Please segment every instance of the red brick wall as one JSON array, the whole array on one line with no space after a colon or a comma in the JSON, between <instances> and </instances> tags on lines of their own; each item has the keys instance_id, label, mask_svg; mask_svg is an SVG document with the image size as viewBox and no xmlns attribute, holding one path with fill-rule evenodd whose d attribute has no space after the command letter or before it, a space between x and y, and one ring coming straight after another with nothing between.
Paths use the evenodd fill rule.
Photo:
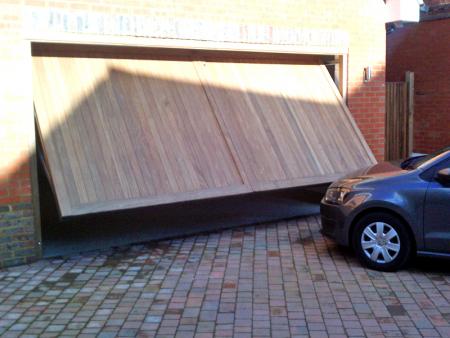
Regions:
<instances>
[{"instance_id":1,"label":"red brick wall","mask_svg":"<svg viewBox=\"0 0 450 338\"><path fill-rule=\"evenodd\" d=\"M444 146L450 146L450 19L423 22L402 28L388 35L387 42L387 70L386 77L387 81L403 81L405 71L413 71L415 75L415 93L414 140L414 151L421 152L430 152Z\"/></svg>"},{"instance_id":2,"label":"red brick wall","mask_svg":"<svg viewBox=\"0 0 450 338\"><path fill-rule=\"evenodd\" d=\"M31 194L30 168L29 163L30 147L34 141L34 128L31 91L31 69L28 60L29 51L28 44L23 41L22 36L21 8L17 5L17 1L0 1L0 143L0 267L28 262L36 257L38 249L34 226L33 209Z\"/></svg>"},{"instance_id":3,"label":"red brick wall","mask_svg":"<svg viewBox=\"0 0 450 338\"><path fill-rule=\"evenodd\" d=\"M25 6L63 8L69 10L78 10L166 18L186 18L200 20L269 25L284 28L335 29L346 31L350 37L348 68L348 102L350 109L376 157L381 160L384 156L384 81L385 51L384 0L324 0L320 1L300 0L275 1L271 0L180 0L176 1L158 0L153 1L135 0L107 0L99 1L77 0L0 0L0 104L0 206L0 242L0 265L9 265L27 261L33 257L29 250L36 246L32 217L29 162L28 158L33 151L34 135L31 88L30 52L23 38L23 16ZM362 82L363 68L367 66L373 66L373 80L367 84ZM1 241L11 243L3 245Z\"/></svg>"}]
</instances>

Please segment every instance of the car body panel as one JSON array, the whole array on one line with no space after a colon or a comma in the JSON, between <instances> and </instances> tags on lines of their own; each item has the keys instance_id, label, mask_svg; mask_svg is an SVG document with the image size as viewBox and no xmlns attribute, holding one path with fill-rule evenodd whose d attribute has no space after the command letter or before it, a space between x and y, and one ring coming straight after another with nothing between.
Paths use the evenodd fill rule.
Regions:
<instances>
[{"instance_id":1,"label":"car body panel","mask_svg":"<svg viewBox=\"0 0 450 338\"><path fill-rule=\"evenodd\" d=\"M424 211L424 233L425 249L436 252L450 253L450 186L442 184L436 180L431 180L426 196ZM450 167L450 158L437 165L432 175L435 176L437 171L441 169Z\"/></svg>"},{"instance_id":2,"label":"car body panel","mask_svg":"<svg viewBox=\"0 0 450 338\"><path fill-rule=\"evenodd\" d=\"M431 182L429 191L427 193L425 206L424 221L427 226L424 228L425 246L427 250L442 252L450 252L450 208L448 204L450 200L450 187L444 187L437 182Z\"/></svg>"}]
</instances>

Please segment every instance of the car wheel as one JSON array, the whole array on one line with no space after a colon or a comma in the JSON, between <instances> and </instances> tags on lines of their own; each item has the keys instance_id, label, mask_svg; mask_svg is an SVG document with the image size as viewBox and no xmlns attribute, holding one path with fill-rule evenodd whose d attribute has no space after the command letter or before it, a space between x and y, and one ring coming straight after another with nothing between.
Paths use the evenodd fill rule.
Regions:
<instances>
[{"instance_id":1,"label":"car wheel","mask_svg":"<svg viewBox=\"0 0 450 338\"><path fill-rule=\"evenodd\" d=\"M395 271L405 266L411 256L413 244L411 237L407 231L406 226L402 220L388 213L380 212L364 215L357 223L354 229L353 236L353 246L360 261L365 265L373 269L383 271Z\"/></svg>"}]
</instances>

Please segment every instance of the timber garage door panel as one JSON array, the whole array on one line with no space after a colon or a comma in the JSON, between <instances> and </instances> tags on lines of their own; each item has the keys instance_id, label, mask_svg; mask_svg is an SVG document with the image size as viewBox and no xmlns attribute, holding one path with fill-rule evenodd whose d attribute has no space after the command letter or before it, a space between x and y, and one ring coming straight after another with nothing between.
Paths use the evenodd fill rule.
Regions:
<instances>
[{"instance_id":1,"label":"timber garage door panel","mask_svg":"<svg viewBox=\"0 0 450 338\"><path fill-rule=\"evenodd\" d=\"M350 171L375 163L373 156L346 108L343 104L326 68L312 59L310 63L297 64L276 64L251 62L242 60L238 62L197 62L196 66L214 109L237 154L245 175L255 191L329 182Z\"/></svg>"},{"instance_id":2,"label":"timber garage door panel","mask_svg":"<svg viewBox=\"0 0 450 338\"><path fill-rule=\"evenodd\" d=\"M142 60L118 60L86 58L34 57L34 100L45 152L60 210L63 216L157 204L240 193L247 191L202 88L198 81L193 63L189 62ZM170 77L176 73L176 81Z\"/></svg>"},{"instance_id":3,"label":"timber garage door panel","mask_svg":"<svg viewBox=\"0 0 450 338\"><path fill-rule=\"evenodd\" d=\"M350 171L373 163L374 159L338 93L326 69L314 60L300 64L278 64L245 60L200 61L191 59L150 59L101 57L97 56L34 56L33 60L34 104L46 160L62 217L245 193L329 182Z\"/></svg>"}]
</instances>

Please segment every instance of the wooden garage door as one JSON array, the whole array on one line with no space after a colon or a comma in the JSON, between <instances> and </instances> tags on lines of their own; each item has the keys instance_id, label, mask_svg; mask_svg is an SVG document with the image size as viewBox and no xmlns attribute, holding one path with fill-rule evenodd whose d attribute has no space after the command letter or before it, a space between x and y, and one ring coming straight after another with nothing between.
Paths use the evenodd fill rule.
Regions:
<instances>
[{"instance_id":1,"label":"wooden garage door","mask_svg":"<svg viewBox=\"0 0 450 338\"><path fill-rule=\"evenodd\" d=\"M34 104L47 163L62 217L200 199L329 182L346 173L374 162L373 156L342 102L326 69L313 58L307 58L300 64L288 62L276 63L246 58L219 60L206 57L116 56L89 53L73 56L49 55L45 53L33 57Z\"/></svg>"}]
</instances>

